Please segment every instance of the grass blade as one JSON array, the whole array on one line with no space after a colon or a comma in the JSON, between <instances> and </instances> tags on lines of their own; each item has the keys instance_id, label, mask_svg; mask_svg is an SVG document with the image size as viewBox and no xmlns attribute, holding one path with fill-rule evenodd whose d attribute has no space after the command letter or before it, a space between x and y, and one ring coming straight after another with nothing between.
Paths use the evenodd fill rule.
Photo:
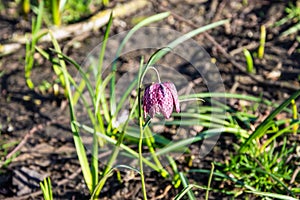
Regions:
<instances>
[{"instance_id":1,"label":"grass blade","mask_svg":"<svg viewBox=\"0 0 300 200\"><path fill-rule=\"evenodd\" d=\"M292 113L293 117L292 118L293 120L297 120L298 118L298 111L297 106L294 99L293 101L292 99L291 103L292 107ZM297 125L296 123L293 127L293 134L296 135L299 127L298 123Z\"/></svg>"},{"instance_id":2,"label":"grass blade","mask_svg":"<svg viewBox=\"0 0 300 200\"><path fill-rule=\"evenodd\" d=\"M251 54L247 49L243 49L243 51L246 61L247 65L246 67L246 71L249 73L254 73L255 69L254 71L253 63L253 59Z\"/></svg>"},{"instance_id":3,"label":"grass blade","mask_svg":"<svg viewBox=\"0 0 300 200\"><path fill-rule=\"evenodd\" d=\"M212 166L210 175L209 176L208 184L205 197L205 200L208 200L209 196L209 192L212 179L214 170L215 167L213 163L211 163Z\"/></svg>"},{"instance_id":4,"label":"grass blade","mask_svg":"<svg viewBox=\"0 0 300 200\"><path fill-rule=\"evenodd\" d=\"M245 142L245 143L242 144L239 151L241 153L245 153L247 149L247 147L252 141L258 137L263 135L272 122L272 121L277 114L279 113L290 104L292 100L296 99L300 94L300 90L299 90L292 95L280 105L272 112L270 114L256 129Z\"/></svg>"},{"instance_id":5,"label":"grass blade","mask_svg":"<svg viewBox=\"0 0 300 200\"><path fill-rule=\"evenodd\" d=\"M188 138L183 140L181 140L177 142L173 142L167 146L157 151L156 154L158 156L163 155L170 152L183 148L187 148L187 146L191 144L212 136L217 135L220 133L218 132L213 132L213 133L209 135L210 134L205 134L201 133L201 135L196 136L192 138Z\"/></svg>"},{"instance_id":6,"label":"grass blade","mask_svg":"<svg viewBox=\"0 0 300 200\"><path fill-rule=\"evenodd\" d=\"M268 145L272 142L278 137L294 128L294 126L299 126L300 122L300 120L299 120L297 121L296 121L290 125L278 131L265 142L262 146L260 152L264 152L264 151Z\"/></svg>"},{"instance_id":7,"label":"grass blade","mask_svg":"<svg viewBox=\"0 0 300 200\"><path fill-rule=\"evenodd\" d=\"M153 169L158 172L162 172L168 174L168 172L164 169L160 169L154 164L147 159L143 157L143 159L142 157L144 163ZM126 145L124 144L120 144L120 148L124 149L126 151L131 155L136 158L140 157L139 156L138 153ZM114 139L102 133L98 132L96 134L100 137L104 139L109 143L115 145L117 144L117 141ZM93 128L89 127L85 125L83 125L75 121L74 120L73 124L80 128L81 128L90 133L92 133L94 132Z\"/></svg>"},{"instance_id":8,"label":"grass blade","mask_svg":"<svg viewBox=\"0 0 300 200\"><path fill-rule=\"evenodd\" d=\"M251 191L257 191L257 190L249 185L248 185L242 181L237 179L233 177L228 175L221 172L213 172L213 176L215 176L226 179L230 180L239 185L242 186ZM210 174L211 172L211 170L203 169L192 169L187 172L189 173L201 173Z\"/></svg>"},{"instance_id":9,"label":"grass blade","mask_svg":"<svg viewBox=\"0 0 300 200\"><path fill-rule=\"evenodd\" d=\"M160 13L147 18L139 23L131 29L123 40L118 49L116 54L116 58L118 58L120 55L123 49L123 48L127 42L132 36L136 31L144 26L148 25L154 22L159 21L169 16L171 14L168 12L163 12L165 13ZM116 63L116 59L113 63L112 68L113 76L111 81L110 100L111 116L114 116L116 111L116 103L115 88L115 84L116 80L115 73L117 69ZM116 119L111 119L114 120Z\"/></svg>"},{"instance_id":10,"label":"grass blade","mask_svg":"<svg viewBox=\"0 0 300 200\"><path fill-rule=\"evenodd\" d=\"M230 20L220 20L222 21L215 22L205 26L199 28L189 32L190 33L185 34L182 36L178 38L172 42L168 44L166 48L174 49L176 46L193 37L201 33L214 28L218 26L222 25L228 22ZM153 65L161 58L169 52L171 51L162 51L154 58L156 59L152 59L152 61L147 64L149 65Z\"/></svg>"},{"instance_id":11,"label":"grass blade","mask_svg":"<svg viewBox=\"0 0 300 200\"><path fill-rule=\"evenodd\" d=\"M260 196L269 197L282 200L298 200L298 199L285 195L273 193L268 192L252 191L247 191L245 192L255 194Z\"/></svg>"},{"instance_id":12,"label":"grass blade","mask_svg":"<svg viewBox=\"0 0 300 200\"><path fill-rule=\"evenodd\" d=\"M60 52L55 49L55 50L52 51L56 53L60 56L65 60L70 63L76 68L87 85L87 87L90 97L92 97L92 100L95 95L95 94L93 90L93 88L91 84L90 80L86 74L83 70L81 66L75 61L61 52ZM95 103L93 100L93 106L95 107Z\"/></svg>"},{"instance_id":13,"label":"grass blade","mask_svg":"<svg viewBox=\"0 0 300 200\"><path fill-rule=\"evenodd\" d=\"M174 200L179 200L188 192L194 187L199 189L203 189L204 190L205 188L198 185L192 184L190 184L186 187L179 193L175 196Z\"/></svg>"},{"instance_id":14,"label":"grass blade","mask_svg":"<svg viewBox=\"0 0 300 200\"><path fill-rule=\"evenodd\" d=\"M93 185L92 187L93 180L92 173L91 173L88 161L86 152L84 148L84 146L79 133L79 129L71 122L76 121L75 111L72 99L72 92L70 86L66 65L63 59L60 59L60 63L62 71L64 76L65 82L65 87L68 99L69 107L70 111L71 127L72 132L77 154L78 156L79 162L81 166L84 178L90 192L94 191L93 190ZM57 41L51 32L49 32L52 39L52 42L54 46L56 52L60 53L58 54L59 58L63 58L60 47Z\"/></svg>"},{"instance_id":15,"label":"grass blade","mask_svg":"<svg viewBox=\"0 0 300 200\"><path fill-rule=\"evenodd\" d=\"M189 184L186 177L185 176L182 172L179 172L179 176L183 185L185 188L188 187ZM196 200L196 197L195 197L193 192L190 188L187 192L188 196L190 200Z\"/></svg>"},{"instance_id":16,"label":"grass blade","mask_svg":"<svg viewBox=\"0 0 300 200\"><path fill-rule=\"evenodd\" d=\"M263 58L264 54L266 39L266 29L265 25L261 25L260 30L261 28L260 39L260 44L258 50L258 58L261 59Z\"/></svg>"},{"instance_id":17,"label":"grass blade","mask_svg":"<svg viewBox=\"0 0 300 200\"><path fill-rule=\"evenodd\" d=\"M25 77L27 86L31 89L35 88L34 87L34 84L31 79L30 77L31 75L31 71L33 67L34 63L34 59L35 47L38 41L45 33L38 33L40 30L42 23L42 18L44 11L44 1L42 1L39 3L37 19L35 21L35 18L32 19L32 38L26 42L26 46L25 65Z\"/></svg>"},{"instance_id":18,"label":"grass blade","mask_svg":"<svg viewBox=\"0 0 300 200\"><path fill-rule=\"evenodd\" d=\"M99 60L97 69L98 71L96 81L96 86L95 90L96 105L98 105L100 98L101 100L102 106L103 108L104 116L106 120L106 121L110 121L110 116L108 108L105 106L107 105L106 102L105 95L101 95L103 94L103 91L99 91L99 89L102 83L102 70L104 57L107 43L111 27L113 20L113 15L111 12L110 17L108 23L106 27L106 31L105 32L104 37L99 55ZM97 113L97 110L98 106L96 106L95 113Z\"/></svg>"}]
</instances>

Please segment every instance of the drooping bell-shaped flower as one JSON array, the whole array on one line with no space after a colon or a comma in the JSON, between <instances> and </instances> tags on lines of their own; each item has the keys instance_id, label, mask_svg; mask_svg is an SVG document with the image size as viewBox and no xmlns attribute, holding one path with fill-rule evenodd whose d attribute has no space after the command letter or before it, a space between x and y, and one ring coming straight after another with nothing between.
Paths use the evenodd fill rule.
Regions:
<instances>
[{"instance_id":1,"label":"drooping bell-shaped flower","mask_svg":"<svg viewBox=\"0 0 300 200\"><path fill-rule=\"evenodd\" d=\"M154 83L146 87L145 90L143 100L144 117L146 118L147 114L152 118L154 117L156 113L161 113L166 119L170 118L171 114L173 111L174 105L175 107L176 112L180 112L180 108L177 91L175 86L173 83L169 82L164 82L162 83Z\"/></svg>"}]
</instances>

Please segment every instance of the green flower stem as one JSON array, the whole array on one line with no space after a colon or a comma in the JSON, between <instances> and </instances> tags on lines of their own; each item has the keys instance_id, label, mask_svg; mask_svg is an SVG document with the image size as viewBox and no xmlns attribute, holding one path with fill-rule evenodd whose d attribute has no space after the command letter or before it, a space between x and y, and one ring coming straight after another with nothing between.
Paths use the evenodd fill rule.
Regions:
<instances>
[{"instance_id":1,"label":"green flower stem","mask_svg":"<svg viewBox=\"0 0 300 200\"><path fill-rule=\"evenodd\" d=\"M140 131L140 135L138 147L139 155L139 160L140 172L142 187L143 199L146 200L147 198L145 183L143 168L143 162L142 157L143 159L142 153L143 135L144 129L143 122L142 103L141 97L142 85L142 81L145 74L149 66L146 66L145 70L143 72L143 66L144 60L142 56L140 63L139 73L138 80L138 97L137 95L138 103L139 121Z\"/></svg>"},{"instance_id":2,"label":"green flower stem","mask_svg":"<svg viewBox=\"0 0 300 200\"><path fill-rule=\"evenodd\" d=\"M139 122L140 126L140 134L138 150L139 150L139 158L140 172L142 187L143 196L144 200L148 199L147 198L146 190L145 186L145 182L143 168L142 151L143 135L144 130L143 127L143 120L141 112L142 112L140 107L139 111L140 110ZM140 100L140 97L138 97L139 99ZM141 103L140 101L138 102Z\"/></svg>"},{"instance_id":3,"label":"green flower stem","mask_svg":"<svg viewBox=\"0 0 300 200\"><path fill-rule=\"evenodd\" d=\"M158 71L155 67L151 66L148 66L145 71L145 72L142 77L141 79L141 83L142 82L147 71L147 70L151 69L154 70L157 76L158 82L161 83L161 81L160 76Z\"/></svg>"},{"instance_id":4,"label":"green flower stem","mask_svg":"<svg viewBox=\"0 0 300 200\"><path fill-rule=\"evenodd\" d=\"M154 143L154 139L149 129L149 128L146 127L145 131L146 139L146 143L148 147L153 159L155 163L159 169L163 169L163 167L160 162L152 144ZM160 170L160 172L163 177L167 177L169 174L164 172L167 172L165 171Z\"/></svg>"},{"instance_id":5,"label":"green flower stem","mask_svg":"<svg viewBox=\"0 0 300 200\"><path fill-rule=\"evenodd\" d=\"M136 31L142 27L150 24L154 22L159 21L169 16L171 14L168 12L163 12L165 13L160 13L152 16L142 21L135 26L131 29L123 40L118 49L116 53L116 57L117 59L120 55L124 47L127 43L128 41L133 35ZM117 67L116 62L113 62L112 65L112 71L113 75L111 81L110 101L111 115L112 116L114 116L116 111L116 98L115 89L116 73ZM112 124L115 120L115 118L112 118ZM140 81L141 76L140 75L138 80ZM139 88L141 81L138 85L138 89Z\"/></svg>"}]
</instances>

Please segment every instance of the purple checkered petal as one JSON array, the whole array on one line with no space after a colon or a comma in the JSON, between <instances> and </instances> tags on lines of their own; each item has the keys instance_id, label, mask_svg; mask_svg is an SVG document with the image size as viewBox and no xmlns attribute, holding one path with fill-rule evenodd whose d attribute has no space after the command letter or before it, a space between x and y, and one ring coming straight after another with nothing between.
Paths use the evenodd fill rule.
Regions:
<instances>
[{"instance_id":1,"label":"purple checkered petal","mask_svg":"<svg viewBox=\"0 0 300 200\"><path fill-rule=\"evenodd\" d=\"M153 118L155 114L158 109L156 105L157 105L157 101L155 97L155 85L151 85L147 87L146 86L144 94L143 101L144 116L146 119L146 117L149 112L150 117Z\"/></svg>"},{"instance_id":2,"label":"purple checkered petal","mask_svg":"<svg viewBox=\"0 0 300 200\"><path fill-rule=\"evenodd\" d=\"M171 82L164 82L163 85L169 89L172 95L173 100L175 107L176 112L179 113L180 111L180 105L179 103L177 91L175 85Z\"/></svg>"},{"instance_id":3,"label":"purple checkered petal","mask_svg":"<svg viewBox=\"0 0 300 200\"><path fill-rule=\"evenodd\" d=\"M160 85L160 87L157 91L157 96L156 96L160 110L160 113L162 113L166 119L170 118L170 116L173 110L174 105L171 91L166 87L162 84L158 84Z\"/></svg>"},{"instance_id":4,"label":"purple checkered petal","mask_svg":"<svg viewBox=\"0 0 300 200\"><path fill-rule=\"evenodd\" d=\"M160 113L164 115L165 118L170 118L171 115L173 110L174 104L176 112L180 112L180 110L177 92L174 84L170 82L165 82L163 83L156 83L149 86L145 88L145 90L143 100L144 117L146 118L147 114L152 118L154 117L156 113Z\"/></svg>"}]
</instances>

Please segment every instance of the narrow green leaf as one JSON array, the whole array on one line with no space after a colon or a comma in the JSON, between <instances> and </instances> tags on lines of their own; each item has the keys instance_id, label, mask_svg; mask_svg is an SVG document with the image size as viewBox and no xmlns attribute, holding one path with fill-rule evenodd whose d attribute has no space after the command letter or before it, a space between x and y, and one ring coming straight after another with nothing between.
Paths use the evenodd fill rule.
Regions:
<instances>
[{"instance_id":1,"label":"narrow green leaf","mask_svg":"<svg viewBox=\"0 0 300 200\"><path fill-rule=\"evenodd\" d=\"M99 103L102 97L103 98L105 99L105 89L111 79L113 75L111 72L102 82L101 85L97 86L98 88L97 87L98 92L97 90L96 95L95 99L96 97L95 105L99 105ZM105 110L106 107L103 107L104 106L103 104L105 103L107 103L102 101L101 103L104 103L102 104L101 104L105 115L105 113L108 114L108 110ZM99 106L96 106L95 109L95 114L99 112ZM108 117L107 115L106 119L109 123L110 120L109 115Z\"/></svg>"},{"instance_id":2,"label":"narrow green leaf","mask_svg":"<svg viewBox=\"0 0 300 200\"><path fill-rule=\"evenodd\" d=\"M271 101L264 99L260 97L256 97L249 95L240 94L224 93L219 93L215 92L217 93L198 93L186 95L179 96L179 100L189 99L194 98L203 98L201 99L210 98L226 98L224 99L231 98L240 99L248 101L254 101L252 102L262 103L269 106L277 107L280 105L275 103L274 103ZM285 111L289 113L292 113L291 109L284 108L284 112Z\"/></svg>"},{"instance_id":3,"label":"narrow green leaf","mask_svg":"<svg viewBox=\"0 0 300 200\"><path fill-rule=\"evenodd\" d=\"M261 25L260 41L260 44L258 50L258 58L262 59L264 55L264 52L266 40L266 29L265 25Z\"/></svg>"},{"instance_id":4,"label":"narrow green leaf","mask_svg":"<svg viewBox=\"0 0 300 200\"><path fill-rule=\"evenodd\" d=\"M60 52L55 49L55 50L52 51L56 53L68 62L70 63L76 68L87 85L87 87L89 94L92 99L92 100L94 100L95 92L94 94L93 88L91 84L90 80L87 76L85 72L83 70L81 66L75 61L61 52ZM95 108L95 102L93 101L93 105Z\"/></svg>"},{"instance_id":5,"label":"narrow green leaf","mask_svg":"<svg viewBox=\"0 0 300 200\"><path fill-rule=\"evenodd\" d=\"M296 125L296 126L300 124L300 120L298 120L296 121L290 125L278 131L275 131L277 132L273 135L265 142L264 143L261 148L260 152L264 152L264 151L268 145L272 142L278 137L287 132L290 132L295 125Z\"/></svg>"},{"instance_id":6,"label":"narrow green leaf","mask_svg":"<svg viewBox=\"0 0 300 200\"><path fill-rule=\"evenodd\" d=\"M242 180L238 180L238 179L232 176L230 176L224 173L220 172L213 172L213 175L216 176L220 177L221 178L227 179L234 182L235 183L246 188L247 189L251 191L257 191L257 190L249 185L248 185L244 182ZM211 172L211 170L203 169L192 169L187 172L189 173L201 173L210 174Z\"/></svg>"},{"instance_id":7,"label":"narrow green leaf","mask_svg":"<svg viewBox=\"0 0 300 200\"><path fill-rule=\"evenodd\" d=\"M186 185L188 186L186 187L175 196L174 200L179 200L188 192L194 187L196 188L205 190L207 188L198 185L192 184L188 184L190 185Z\"/></svg>"},{"instance_id":8,"label":"narrow green leaf","mask_svg":"<svg viewBox=\"0 0 300 200\"><path fill-rule=\"evenodd\" d=\"M282 200L300 200L286 195L279 194L268 192L252 191L247 191L245 192L255 194L260 196L269 197Z\"/></svg>"},{"instance_id":9,"label":"narrow green leaf","mask_svg":"<svg viewBox=\"0 0 300 200\"><path fill-rule=\"evenodd\" d=\"M199 28L189 32L178 38L172 42L168 44L166 48L173 49L178 45L191 38L201 33L219 26L224 24L228 22L230 20L220 20L222 21L215 22L205 26ZM149 65L153 65L161 58L169 52L171 51L160 51L158 55L152 61L147 64Z\"/></svg>"},{"instance_id":10,"label":"narrow green leaf","mask_svg":"<svg viewBox=\"0 0 300 200\"><path fill-rule=\"evenodd\" d=\"M164 169L160 169L155 165L147 159L143 157L143 159L142 157L144 163L153 169L158 172L163 171L168 174L166 170ZM126 145L124 144L120 144L120 147L126 151L134 157L137 158L139 157L138 153ZM108 142L114 145L118 144L116 143L118 142L114 139L102 133L98 132L96 134L100 137L104 139ZM72 123L80 128L81 128L90 133L94 133L94 129L85 125L83 125L75 121Z\"/></svg>"},{"instance_id":11,"label":"narrow green leaf","mask_svg":"<svg viewBox=\"0 0 300 200\"><path fill-rule=\"evenodd\" d=\"M243 51L246 61L247 65L246 70L248 73L254 73L255 69L254 71L253 62L253 61L251 53L246 49L243 50Z\"/></svg>"},{"instance_id":12,"label":"narrow green leaf","mask_svg":"<svg viewBox=\"0 0 300 200\"><path fill-rule=\"evenodd\" d=\"M183 187L188 187L189 184L187 179L183 173L181 172L179 172L179 176L183 185ZM188 196L190 200L196 200L196 198L192 190L190 188L187 192Z\"/></svg>"},{"instance_id":13,"label":"narrow green leaf","mask_svg":"<svg viewBox=\"0 0 300 200\"><path fill-rule=\"evenodd\" d=\"M270 113L268 117L259 125L246 141L241 146L239 152L244 154L248 146L252 141L258 137L263 135L272 122L272 121L276 115L289 105L292 100L297 98L300 94L300 90L299 90L292 95L275 109L274 111Z\"/></svg>"},{"instance_id":14,"label":"narrow green leaf","mask_svg":"<svg viewBox=\"0 0 300 200\"><path fill-rule=\"evenodd\" d=\"M182 112L180 113L173 113L172 116L177 117L181 117L181 120L184 121L186 117L187 118L193 118L191 119L187 119L185 120L189 120L198 119L208 121L215 124L221 124L219 125L229 126L230 124L229 122L223 119L220 119L215 116L216 115L211 116L211 115L195 113ZM194 125L199 124L199 122Z\"/></svg>"},{"instance_id":15,"label":"narrow green leaf","mask_svg":"<svg viewBox=\"0 0 300 200\"><path fill-rule=\"evenodd\" d=\"M131 29L121 43L118 49L116 54L116 58L118 58L120 55L123 49L123 48L127 42L138 29L142 28L142 27L161 20L169 16L171 14L168 12L163 12L165 13L160 13L147 18L139 23ZM116 111L116 106L115 87L115 82L116 82L115 78L115 74L117 66L116 65L116 61L115 61L112 66L113 77L112 78L111 83L110 98L111 115L114 116ZM116 119L111 119L114 120Z\"/></svg>"},{"instance_id":16,"label":"narrow green leaf","mask_svg":"<svg viewBox=\"0 0 300 200\"><path fill-rule=\"evenodd\" d=\"M300 24L298 21L298 23L287 30L282 33L281 36L286 36L294 33L300 30Z\"/></svg>"},{"instance_id":17,"label":"narrow green leaf","mask_svg":"<svg viewBox=\"0 0 300 200\"><path fill-rule=\"evenodd\" d=\"M201 133L200 135L194 137L181 140L177 142L173 142L171 143L167 146L155 152L157 156L163 155L170 152L177 150L181 148L186 148L191 144L197 142L206 138L215 136L216 135L220 134L220 132L214 132L211 134L205 134Z\"/></svg>"},{"instance_id":18,"label":"narrow green leaf","mask_svg":"<svg viewBox=\"0 0 300 200\"><path fill-rule=\"evenodd\" d=\"M36 23L33 23L33 27L32 32L33 35L37 34L40 29L41 29L42 21L43 18L42 18L44 14L44 1L40 1L39 4L38 13Z\"/></svg>"},{"instance_id":19,"label":"narrow green leaf","mask_svg":"<svg viewBox=\"0 0 300 200\"><path fill-rule=\"evenodd\" d=\"M76 119L74 107L72 100L72 92L70 86L66 65L63 59L61 59L60 62L61 67L64 77L66 85L65 85L68 98L69 102L70 115L71 123L71 128L76 149L78 157L82 170L85 181L91 193L93 190L93 178L90 170L88 161L82 140L81 139L78 128L71 122L76 121ZM60 58L63 58L60 47L57 41L51 32L49 32L52 39L52 42L54 46L55 50Z\"/></svg>"},{"instance_id":20,"label":"narrow green leaf","mask_svg":"<svg viewBox=\"0 0 300 200\"><path fill-rule=\"evenodd\" d=\"M34 87L34 84L31 79L30 77L31 75L31 71L34 63L34 59L35 47L39 39L45 34L44 32L39 34L40 28L41 28L42 20L44 5L44 1L41 1L39 4L37 20L34 19L36 18L32 18L32 38L27 40L26 45L25 65L25 77L27 86L31 89L35 88Z\"/></svg>"},{"instance_id":21,"label":"narrow green leaf","mask_svg":"<svg viewBox=\"0 0 300 200\"><path fill-rule=\"evenodd\" d=\"M101 48L99 55L99 60L97 70L98 71L96 79L96 86L95 90L96 98L96 105L98 105L100 98L101 100L102 106L104 114L106 121L110 121L110 117L109 110L106 105L106 102L105 95L101 95L103 94L103 91L99 91L99 89L102 83L102 72L104 56L106 51L106 47L109 36L110 31L113 20L113 16L112 12L111 12L109 20L107 24L105 33ZM96 106L96 110L95 113L97 113L98 106Z\"/></svg>"}]
</instances>

